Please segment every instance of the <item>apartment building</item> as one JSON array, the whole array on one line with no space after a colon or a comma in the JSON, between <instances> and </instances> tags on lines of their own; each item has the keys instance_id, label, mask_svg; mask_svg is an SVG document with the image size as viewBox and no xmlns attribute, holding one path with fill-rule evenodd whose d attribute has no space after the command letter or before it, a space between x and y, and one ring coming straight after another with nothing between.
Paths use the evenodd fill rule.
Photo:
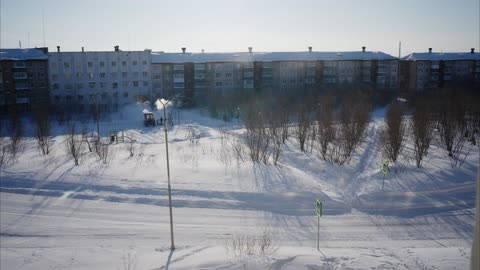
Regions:
<instances>
[{"instance_id":1,"label":"apartment building","mask_svg":"<svg viewBox=\"0 0 480 270\"><path fill-rule=\"evenodd\" d=\"M353 52L314 52L310 46L306 52L254 52L250 46L248 52L226 53L196 53L186 52L186 48L182 48L182 52L172 53L156 52L152 53L152 78L154 86L152 91L158 95L169 96L173 95L194 98L202 98L208 93L223 94L233 91L268 90L278 91L310 88L316 89L354 85L363 85L377 89L396 89L398 85L398 70L399 62L397 58L381 52L368 52L364 46L361 51Z\"/></svg>"},{"instance_id":2,"label":"apartment building","mask_svg":"<svg viewBox=\"0 0 480 270\"><path fill-rule=\"evenodd\" d=\"M412 94L430 89L454 87L480 88L480 54L474 52L473 47L469 53L440 53L432 52L432 48L429 48L428 52L424 53L413 53L406 56L401 59L400 76L400 90L406 94Z\"/></svg>"},{"instance_id":3,"label":"apartment building","mask_svg":"<svg viewBox=\"0 0 480 270\"><path fill-rule=\"evenodd\" d=\"M74 112L85 113L94 108L103 111L116 111L120 106L137 102L143 102L152 99L151 87L152 79L151 51L121 51L117 45L113 51L99 51L87 52L83 47L81 52L61 52L57 45L57 52L49 53L48 58L50 93L51 102L55 107Z\"/></svg>"},{"instance_id":4,"label":"apartment building","mask_svg":"<svg viewBox=\"0 0 480 270\"><path fill-rule=\"evenodd\" d=\"M0 112L7 113L27 112L27 111L44 109L48 108L49 104L48 78L47 73L47 58L48 48L34 48L30 49L0 49Z\"/></svg>"},{"instance_id":5,"label":"apartment building","mask_svg":"<svg viewBox=\"0 0 480 270\"><path fill-rule=\"evenodd\" d=\"M245 89L253 89L253 62L252 54L248 53L190 53L186 52L186 48L182 48L182 53L152 53L152 78L153 86L152 91L158 97L165 96L163 97L180 96L187 100L200 99L208 93L215 93L222 94L229 91Z\"/></svg>"}]
</instances>

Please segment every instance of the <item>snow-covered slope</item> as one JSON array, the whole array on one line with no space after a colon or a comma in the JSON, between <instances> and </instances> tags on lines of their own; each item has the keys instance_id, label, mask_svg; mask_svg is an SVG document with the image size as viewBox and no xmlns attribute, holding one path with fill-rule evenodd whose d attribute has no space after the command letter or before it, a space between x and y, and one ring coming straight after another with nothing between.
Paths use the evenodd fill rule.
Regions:
<instances>
[{"instance_id":1,"label":"snow-covered slope","mask_svg":"<svg viewBox=\"0 0 480 270\"><path fill-rule=\"evenodd\" d=\"M239 162L228 146L244 131L238 123L226 123L201 116L197 111L180 111L180 123L169 130L169 142L176 251L170 252L170 240L164 135L162 127L144 128L140 119L143 108L132 108L136 113L127 112L101 124L101 130L123 129L126 136L136 142L137 152L130 158L126 143L111 144L113 155L109 164L101 164L93 153L85 153L78 167L65 155L63 127L57 127L53 153L48 157L41 156L32 137L25 140L25 149L17 163L1 172L0 191L1 212L0 235L1 269L126 269L124 261L136 261L136 269L377 269L464 269L468 267L474 220L474 186L479 156L478 147L472 147L470 154L462 168L452 168L444 152L437 146L431 148L423 169L418 169L406 157L397 163L397 172L393 171L385 177L385 187L382 191L381 155L378 145L377 130L382 119L382 111L375 113L364 141L348 166L337 166L319 159L314 151L300 152L295 139L290 138L284 148L278 166ZM243 236L260 237L267 230L277 250L274 254L235 256L225 243L230 239ZM316 198L322 200L325 214L320 220L320 252L316 250L317 226L314 205ZM407 145L406 154L412 154Z\"/></svg>"}]
</instances>

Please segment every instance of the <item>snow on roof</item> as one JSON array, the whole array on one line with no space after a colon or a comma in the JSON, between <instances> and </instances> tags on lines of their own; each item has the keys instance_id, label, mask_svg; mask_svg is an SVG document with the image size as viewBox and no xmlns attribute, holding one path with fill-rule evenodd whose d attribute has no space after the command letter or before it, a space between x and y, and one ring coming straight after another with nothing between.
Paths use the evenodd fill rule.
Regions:
<instances>
[{"instance_id":1,"label":"snow on roof","mask_svg":"<svg viewBox=\"0 0 480 270\"><path fill-rule=\"evenodd\" d=\"M431 52L433 53L424 52L426 53L412 53L400 59L402 60L415 61L427 61L450 60L480 60L480 53L470 53L472 52L462 53L451 52L443 53L437 53Z\"/></svg>"},{"instance_id":2,"label":"snow on roof","mask_svg":"<svg viewBox=\"0 0 480 270\"><path fill-rule=\"evenodd\" d=\"M47 58L47 54L40 49L34 48L30 48L32 49L0 49L0 60L46 60Z\"/></svg>"},{"instance_id":3,"label":"snow on roof","mask_svg":"<svg viewBox=\"0 0 480 270\"><path fill-rule=\"evenodd\" d=\"M242 62L265 61L305 61L328 60L393 60L397 58L382 52L375 52L369 51L367 52L357 51L351 52L257 52L251 53L247 52L227 53L174 53L152 52L152 63L178 63L191 62L195 63L216 62Z\"/></svg>"}]
</instances>

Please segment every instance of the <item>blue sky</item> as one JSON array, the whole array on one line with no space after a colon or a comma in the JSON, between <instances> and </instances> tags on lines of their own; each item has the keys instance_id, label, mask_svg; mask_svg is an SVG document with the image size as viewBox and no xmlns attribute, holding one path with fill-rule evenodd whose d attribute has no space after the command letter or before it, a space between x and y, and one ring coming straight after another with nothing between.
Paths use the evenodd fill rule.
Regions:
<instances>
[{"instance_id":1,"label":"blue sky","mask_svg":"<svg viewBox=\"0 0 480 270\"><path fill-rule=\"evenodd\" d=\"M80 1L66 0L0 0L0 47L5 48L17 48L20 39L23 47L43 46L42 11L44 15L45 35L45 44L53 52L59 44L64 51L79 51L83 45L88 50L113 50L113 45L119 45L122 50L142 50L146 48L167 51L180 51L180 47L187 47L187 51L198 52L204 48L206 52L221 51L246 51L250 45L257 51L304 51L311 45L315 51L343 51L360 50L362 46L367 46L367 50L383 51L398 56L398 43L402 40L402 55L414 52L422 52L433 46L433 51L468 51L473 47L480 52L480 7L479 0L312 0L250 0L246 1L210 0L197 1L187 0L166 1L154 0L84 0Z\"/></svg>"}]
</instances>

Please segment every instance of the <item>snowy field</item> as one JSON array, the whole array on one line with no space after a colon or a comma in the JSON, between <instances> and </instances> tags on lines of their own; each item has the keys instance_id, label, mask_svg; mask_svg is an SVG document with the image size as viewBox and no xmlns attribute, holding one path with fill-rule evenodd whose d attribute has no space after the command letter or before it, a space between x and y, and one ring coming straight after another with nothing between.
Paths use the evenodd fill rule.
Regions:
<instances>
[{"instance_id":1,"label":"snowy field","mask_svg":"<svg viewBox=\"0 0 480 270\"><path fill-rule=\"evenodd\" d=\"M385 186L382 191L381 153L378 144L378 128L383 119L383 111L374 111L365 139L348 165L338 166L321 160L309 147L305 154L300 151L295 138L289 138L277 166L238 161L229 146L245 130L235 121L228 123L202 116L196 111L180 110L180 123L169 130L169 143L175 241L176 249L171 253L164 132L161 127L145 128L142 122L142 108L136 107L100 124L102 134L112 129L124 129L127 140L135 140L137 148L134 157L129 156L128 143L111 144L111 160L105 165L92 153L85 152L78 167L65 153L63 127L55 126L56 135L52 153L46 158L39 152L34 137L24 140L24 150L17 163L1 171L0 194L0 269L7 269L468 269L474 222L475 179L479 163L479 147L471 147L469 156L461 167L452 168L445 151L439 147L441 142L434 141L422 169L416 169L413 159L403 158L385 178ZM260 238L265 232L272 236L272 252L265 254L238 254L226 243L240 237ZM316 198L322 200L324 216L320 220L320 251L317 250L317 219L314 208ZM406 153L411 154L411 146L407 144ZM86 123L91 130L95 130L93 123Z\"/></svg>"}]
</instances>

